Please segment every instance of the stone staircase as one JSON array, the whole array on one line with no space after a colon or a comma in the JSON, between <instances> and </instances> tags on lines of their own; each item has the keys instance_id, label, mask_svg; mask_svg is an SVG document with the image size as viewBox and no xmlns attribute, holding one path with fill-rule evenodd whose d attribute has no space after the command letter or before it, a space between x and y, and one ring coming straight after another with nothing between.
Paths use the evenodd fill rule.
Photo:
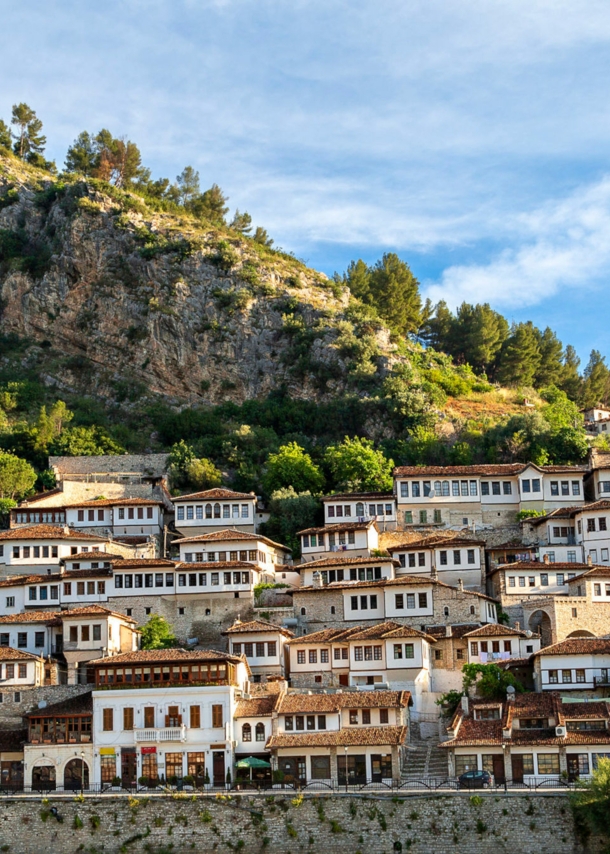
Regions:
<instances>
[{"instance_id":1,"label":"stone staircase","mask_svg":"<svg viewBox=\"0 0 610 854\"><path fill-rule=\"evenodd\" d=\"M444 779L448 776L448 768L447 755L445 751L438 749L439 740L438 735L424 739L416 738L407 746L406 757L406 766L402 776L403 781L424 779L429 777Z\"/></svg>"}]
</instances>

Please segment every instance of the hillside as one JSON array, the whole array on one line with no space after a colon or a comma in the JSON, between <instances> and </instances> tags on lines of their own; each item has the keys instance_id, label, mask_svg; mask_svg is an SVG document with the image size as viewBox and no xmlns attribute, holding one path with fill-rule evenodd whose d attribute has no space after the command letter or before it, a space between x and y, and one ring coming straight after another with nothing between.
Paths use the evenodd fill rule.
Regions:
<instances>
[{"instance_id":1,"label":"hillside","mask_svg":"<svg viewBox=\"0 0 610 854\"><path fill-rule=\"evenodd\" d=\"M194 218L152 211L139 197L95 180L64 183L13 158L0 158L0 269L3 334L11 333L44 349L44 381L61 389L113 399L118 396L159 395L176 404L260 398L283 386L293 398L318 399L381 383L396 360L403 361L384 326L351 300L349 292L286 254L271 250L226 229L205 225Z\"/></svg>"}]
</instances>

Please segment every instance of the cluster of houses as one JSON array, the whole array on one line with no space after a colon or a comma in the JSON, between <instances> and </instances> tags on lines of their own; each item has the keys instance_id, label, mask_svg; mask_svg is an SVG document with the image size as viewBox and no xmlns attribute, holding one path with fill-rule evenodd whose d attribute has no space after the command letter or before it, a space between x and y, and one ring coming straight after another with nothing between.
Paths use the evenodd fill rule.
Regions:
<instances>
[{"instance_id":1,"label":"cluster of houses","mask_svg":"<svg viewBox=\"0 0 610 854\"><path fill-rule=\"evenodd\" d=\"M588 775L610 748L610 454L592 453L588 466L487 465L395 468L393 493L337 493L323 498L324 524L300 531L301 558L260 532L268 516L256 495L218 488L172 497L165 482L167 455L50 459L59 486L25 501L11 511L8 529L0 531L0 785L46 789L172 784L219 787L237 778L240 763L259 765L258 776L282 782L352 784L396 782L409 773L411 753L421 737L438 731L439 701L448 691L462 691L463 665L492 663L513 673L526 690L493 700L465 696L436 747L451 778L475 769L490 772L498 783L517 783ZM182 647L143 650L140 628L155 613L167 618Z\"/></svg>"}]
</instances>

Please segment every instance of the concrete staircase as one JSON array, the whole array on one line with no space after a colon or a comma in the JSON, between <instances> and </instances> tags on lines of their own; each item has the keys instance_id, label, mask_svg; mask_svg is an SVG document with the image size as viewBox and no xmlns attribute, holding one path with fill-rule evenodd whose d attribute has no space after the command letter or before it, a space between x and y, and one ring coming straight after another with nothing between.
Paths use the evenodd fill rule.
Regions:
<instances>
[{"instance_id":1,"label":"concrete staircase","mask_svg":"<svg viewBox=\"0 0 610 854\"><path fill-rule=\"evenodd\" d=\"M417 780L431 777L441 779L445 779L448 775L447 753L438 748L439 740L437 735L426 739L415 738L407 747L406 766L402 776L402 781Z\"/></svg>"}]
</instances>

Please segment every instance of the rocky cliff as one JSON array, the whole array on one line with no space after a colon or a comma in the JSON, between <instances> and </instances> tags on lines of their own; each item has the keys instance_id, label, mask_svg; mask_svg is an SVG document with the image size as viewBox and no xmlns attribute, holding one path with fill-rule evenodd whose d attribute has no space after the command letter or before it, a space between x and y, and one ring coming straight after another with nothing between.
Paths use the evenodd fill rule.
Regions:
<instances>
[{"instance_id":1,"label":"rocky cliff","mask_svg":"<svg viewBox=\"0 0 610 854\"><path fill-rule=\"evenodd\" d=\"M135 398L150 392L176 404L257 398L283 387L294 397L318 399L354 390L361 393L380 384L397 361L404 362L407 353L398 354L385 328L350 297L349 292L290 256L252 242L227 228L208 226L187 216L154 211L137 196L94 181L58 180L10 158L0 158L0 265L1 329L4 336L12 333L29 344L22 357L42 363L45 382L61 389L113 399Z\"/></svg>"}]
</instances>

